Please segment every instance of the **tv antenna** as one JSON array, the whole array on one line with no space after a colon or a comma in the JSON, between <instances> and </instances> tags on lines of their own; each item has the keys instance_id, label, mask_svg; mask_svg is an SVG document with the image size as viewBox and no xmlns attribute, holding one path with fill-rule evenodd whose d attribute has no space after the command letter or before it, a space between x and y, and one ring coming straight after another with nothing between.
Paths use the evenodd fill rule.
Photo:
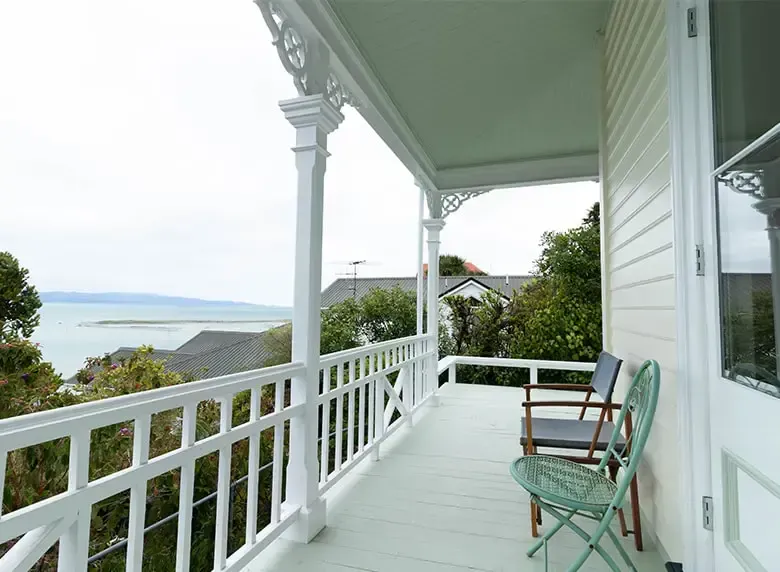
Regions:
<instances>
[{"instance_id":1,"label":"tv antenna","mask_svg":"<svg viewBox=\"0 0 780 572\"><path fill-rule=\"evenodd\" d=\"M339 276L352 278L352 285L349 289L352 293L353 299L357 297L357 287L358 267L366 265L377 265L366 260L352 260L350 261L341 262L338 264L346 264L349 268L348 273L339 275Z\"/></svg>"}]
</instances>

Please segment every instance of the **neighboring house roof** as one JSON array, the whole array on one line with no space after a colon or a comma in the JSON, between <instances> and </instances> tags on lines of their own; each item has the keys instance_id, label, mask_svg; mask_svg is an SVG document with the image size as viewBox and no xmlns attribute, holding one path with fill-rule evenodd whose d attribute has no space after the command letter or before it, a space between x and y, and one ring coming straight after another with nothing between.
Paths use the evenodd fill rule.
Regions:
<instances>
[{"instance_id":1,"label":"neighboring house roof","mask_svg":"<svg viewBox=\"0 0 780 572\"><path fill-rule=\"evenodd\" d=\"M186 342L176 350L154 350L150 358L157 360L165 360L165 370L191 375L197 380L206 379L259 368L264 366L266 361L271 357L271 351L266 347L265 338L268 332L245 332L204 330ZM129 347L120 347L109 355L112 362L117 363L130 357L139 348ZM76 377L74 376L65 381L65 384L76 384Z\"/></svg>"},{"instance_id":2,"label":"neighboring house roof","mask_svg":"<svg viewBox=\"0 0 780 572\"><path fill-rule=\"evenodd\" d=\"M407 292L416 292L417 279L413 277L391 277L389 278L341 278L336 280L323 291L321 305L325 308L332 306L352 297L361 298L374 289L383 289L387 290L398 287ZM508 276L472 276L440 277L439 282L440 298L452 294L456 290L469 283L478 283L486 289L491 289L509 298L514 290L519 290L523 284L531 280L532 276L522 275L512 275ZM424 281L427 288L427 277Z\"/></svg>"},{"instance_id":3,"label":"neighboring house roof","mask_svg":"<svg viewBox=\"0 0 780 572\"><path fill-rule=\"evenodd\" d=\"M196 354L213 350L219 348L234 344L234 343L251 339L257 336L258 332L225 331L213 330L203 330L178 348L174 353Z\"/></svg>"},{"instance_id":4,"label":"neighboring house roof","mask_svg":"<svg viewBox=\"0 0 780 572\"><path fill-rule=\"evenodd\" d=\"M166 369L176 372L192 374L196 380L211 378L261 368L271 356L271 352L265 345L265 332L254 334L229 344L190 356L176 356L166 363Z\"/></svg>"}]
</instances>

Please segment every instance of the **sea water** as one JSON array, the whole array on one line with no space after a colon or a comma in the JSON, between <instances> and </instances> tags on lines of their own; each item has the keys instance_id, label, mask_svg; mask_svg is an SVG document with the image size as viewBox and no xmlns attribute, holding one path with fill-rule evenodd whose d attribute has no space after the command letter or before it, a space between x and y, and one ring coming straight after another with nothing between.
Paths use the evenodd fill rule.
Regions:
<instances>
[{"instance_id":1,"label":"sea water","mask_svg":"<svg viewBox=\"0 0 780 572\"><path fill-rule=\"evenodd\" d=\"M41 323L32 337L33 341L41 344L44 360L52 362L56 371L66 378L74 374L84 363L86 357L101 356L123 346L136 347L142 345L151 345L158 349L174 350L202 330L263 331L290 320L292 310L281 308L270 308L259 306L180 306L79 303L45 303L41 309Z\"/></svg>"}]
</instances>

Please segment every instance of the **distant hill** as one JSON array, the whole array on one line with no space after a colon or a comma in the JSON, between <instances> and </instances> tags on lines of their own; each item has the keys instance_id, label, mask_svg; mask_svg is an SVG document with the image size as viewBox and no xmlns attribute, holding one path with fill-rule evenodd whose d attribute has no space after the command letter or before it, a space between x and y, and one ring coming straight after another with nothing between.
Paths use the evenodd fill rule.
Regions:
<instances>
[{"instance_id":1,"label":"distant hill","mask_svg":"<svg viewBox=\"0 0 780 572\"><path fill-rule=\"evenodd\" d=\"M114 304L141 305L164 306L195 307L211 306L280 309L289 309L284 307L274 306L256 305L243 302L227 301L217 301L192 298L140 293L116 293L112 292L100 293L66 292L58 291L40 292L40 298L43 303Z\"/></svg>"}]
</instances>

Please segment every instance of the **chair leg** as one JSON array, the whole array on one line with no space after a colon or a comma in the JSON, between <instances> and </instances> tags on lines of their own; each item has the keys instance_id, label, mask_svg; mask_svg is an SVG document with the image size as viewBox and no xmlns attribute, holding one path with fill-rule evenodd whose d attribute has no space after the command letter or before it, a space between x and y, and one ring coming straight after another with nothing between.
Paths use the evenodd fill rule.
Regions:
<instances>
[{"instance_id":1,"label":"chair leg","mask_svg":"<svg viewBox=\"0 0 780 572\"><path fill-rule=\"evenodd\" d=\"M621 508L618 513L619 522L622 536L627 537L628 535L628 530L626 522L624 510ZM617 483L618 470L617 467L611 466L609 468L610 477L613 482Z\"/></svg>"},{"instance_id":2,"label":"chair leg","mask_svg":"<svg viewBox=\"0 0 780 572\"><path fill-rule=\"evenodd\" d=\"M607 533L623 559L629 567L632 572L636 572L636 567L630 557L626 551L620 543L616 535L609 529L607 529Z\"/></svg>"},{"instance_id":3,"label":"chair leg","mask_svg":"<svg viewBox=\"0 0 780 572\"><path fill-rule=\"evenodd\" d=\"M542 526L543 524L543 520L542 511L537 505L536 514L536 519L538 526ZM535 446L533 449L533 454L538 454L538 450Z\"/></svg>"},{"instance_id":4,"label":"chair leg","mask_svg":"<svg viewBox=\"0 0 780 572\"><path fill-rule=\"evenodd\" d=\"M544 534L542 538L527 551L527 556L531 557L553 536L559 531L574 514L573 510L563 517L558 519L560 520ZM541 513L541 509L537 508L538 509Z\"/></svg>"},{"instance_id":5,"label":"chair leg","mask_svg":"<svg viewBox=\"0 0 780 572\"><path fill-rule=\"evenodd\" d=\"M589 534L570 520L576 514L577 510L571 510L565 514L540 499L539 511L543 508L559 521L538 541L526 552L529 557L534 555L542 546L546 546L547 541L564 526L568 527L585 541L587 546L573 563L567 568L567 572L577 572L594 551L601 556L613 572L622 572L614 560L599 543L608 528L613 515L608 512L601 516L601 522L598 528L593 534ZM597 520L600 515L593 513ZM548 563L545 559L545 568Z\"/></svg>"},{"instance_id":6,"label":"chair leg","mask_svg":"<svg viewBox=\"0 0 780 572\"><path fill-rule=\"evenodd\" d=\"M537 514L539 510L532 497L530 501L530 509L531 529L532 537L536 539L539 535Z\"/></svg>"},{"instance_id":7,"label":"chair leg","mask_svg":"<svg viewBox=\"0 0 780 572\"><path fill-rule=\"evenodd\" d=\"M641 523L639 502L638 483L636 475L632 479L630 486L630 499L632 511L633 526L635 545L637 551L643 551L643 543Z\"/></svg>"}]
</instances>

